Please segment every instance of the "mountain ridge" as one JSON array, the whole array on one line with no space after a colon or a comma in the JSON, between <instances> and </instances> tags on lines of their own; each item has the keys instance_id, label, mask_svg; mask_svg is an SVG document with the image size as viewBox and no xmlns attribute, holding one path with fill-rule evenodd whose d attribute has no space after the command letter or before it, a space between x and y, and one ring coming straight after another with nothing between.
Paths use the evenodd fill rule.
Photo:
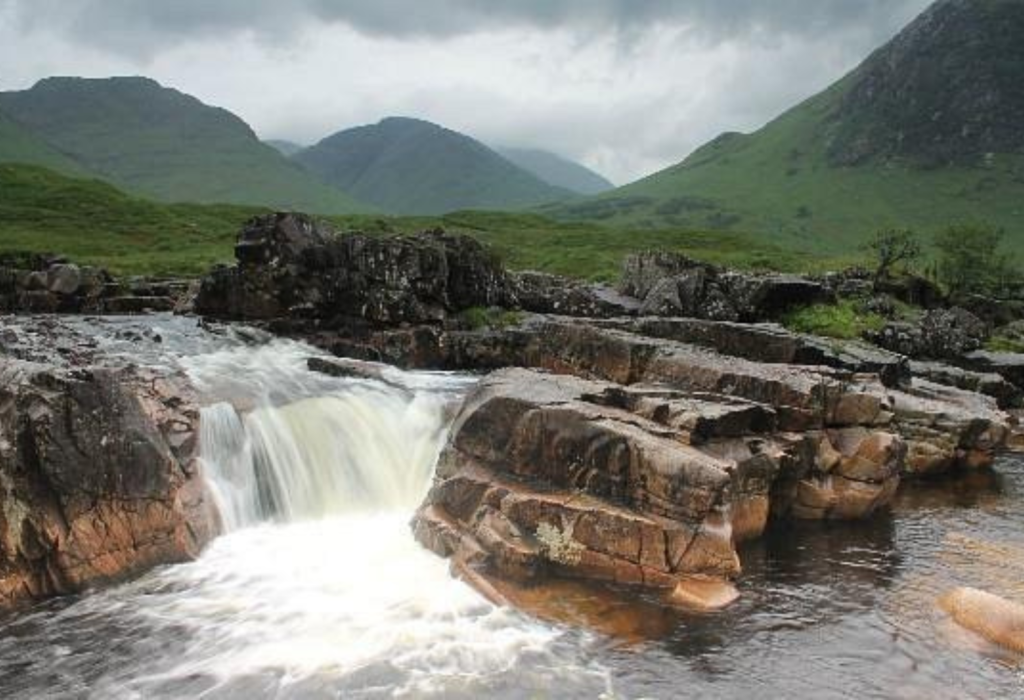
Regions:
<instances>
[{"instance_id":1,"label":"mountain ridge","mask_svg":"<svg viewBox=\"0 0 1024 700\"><path fill-rule=\"evenodd\" d=\"M571 192L550 185L510 162L482 143L468 136L425 120L406 117L388 117L376 123L354 127L334 133L295 155L294 159L326 181L381 209L399 214L439 214L462 209L519 209L574 196Z\"/></svg>"}]
</instances>

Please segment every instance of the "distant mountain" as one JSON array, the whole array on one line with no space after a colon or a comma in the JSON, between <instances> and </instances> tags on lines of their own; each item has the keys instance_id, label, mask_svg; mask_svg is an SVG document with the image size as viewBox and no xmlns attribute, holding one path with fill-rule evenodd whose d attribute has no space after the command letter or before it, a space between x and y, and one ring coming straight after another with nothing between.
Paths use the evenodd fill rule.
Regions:
<instances>
[{"instance_id":1,"label":"distant mountain","mask_svg":"<svg viewBox=\"0 0 1024 700\"><path fill-rule=\"evenodd\" d=\"M483 144L469 137L423 120L393 117L375 124L341 131L296 154L295 160L317 175L361 200L390 212L401 214L438 214L461 209L517 209L573 197L572 193L550 185L510 162Z\"/></svg>"},{"instance_id":2,"label":"distant mountain","mask_svg":"<svg viewBox=\"0 0 1024 700\"><path fill-rule=\"evenodd\" d=\"M820 250L848 250L883 226L910 226L929 233L956 222L987 222L1004 227L1017 250L1024 250L1024 3L1019 0L940 0L844 79L752 134L723 134L676 166L599 197L557 208L554 213L567 218L601 219L622 224L744 230Z\"/></svg>"},{"instance_id":3,"label":"distant mountain","mask_svg":"<svg viewBox=\"0 0 1024 700\"><path fill-rule=\"evenodd\" d=\"M250 127L230 112L205 105L197 99L144 78L111 78L107 79L51 78L42 80L29 90L0 93L0 109L23 129L88 172L127 189L168 201L219 202L301 209L321 213L346 213L367 209L342 192L322 182L257 139ZM48 164L67 173L71 169L58 163Z\"/></svg>"},{"instance_id":4,"label":"distant mountain","mask_svg":"<svg viewBox=\"0 0 1024 700\"><path fill-rule=\"evenodd\" d=\"M602 176L579 163L569 160L551 152L539 149L503 148L494 149L501 155L516 165L551 185L583 195L594 195L613 189L614 185Z\"/></svg>"},{"instance_id":5,"label":"distant mountain","mask_svg":"<svg viewBox=\"0 0 1024 700\"><path fill-rule=\"evenodd\" d=\"M292 141L277 139L269 139L264 141L265 144L272 147L286 157L291 157L306 147Z\"/></svg>"}]
</instances>

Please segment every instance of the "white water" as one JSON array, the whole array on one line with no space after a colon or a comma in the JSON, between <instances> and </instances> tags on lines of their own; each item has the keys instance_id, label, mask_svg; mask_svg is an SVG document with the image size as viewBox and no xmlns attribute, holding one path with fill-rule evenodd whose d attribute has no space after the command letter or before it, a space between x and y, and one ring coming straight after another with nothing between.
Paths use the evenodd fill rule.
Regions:
<instances>
[{"instance_id":1,"label":"white water","mask_svg":"<svg viewBox=\"0 0 1024 700\"><path fill-rule=\"evenodd\" d=\"M474 381L468 377L387 371L388 383L334 378L308 371L305 364L315 349L285 340L252 346L228 337L217 343L204 334L197 344L179 334L201 331L160 327L163 343L152 351L153 363L184 367L204 397L200 441L203 466L227 529L196 562L160 569L135 582L86 597L56 612L44 609L18 618L7 640L0 636L0 659L17 660L17 670L0 665L3 698L200 698L525 697L550 695L552 687L582 697L597 697L608 688L607 675L584 657L578 634L533 621L513 611L497 608L449 574L448 563L423 549L413 539L408 521L429 487L435 461L446 436L446 411ZM201 347L200 355L181 354L187 347ZM123 351L144 356L128 342Z\"/></svg>"}]
</instances>

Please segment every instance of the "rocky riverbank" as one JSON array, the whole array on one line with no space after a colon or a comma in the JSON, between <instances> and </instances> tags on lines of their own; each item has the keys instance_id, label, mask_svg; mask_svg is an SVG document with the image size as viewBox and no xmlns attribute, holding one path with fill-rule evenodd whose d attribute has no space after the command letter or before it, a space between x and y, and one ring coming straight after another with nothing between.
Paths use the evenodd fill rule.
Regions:
<instances>
[{"instance_id":1,"label":"rocky riverbank","mask_svg":"<svg viewBox=\"0 0 1024 700\"><path fill-rule=\"evenodd\" d=\"M482 380L457 413L431 492L413 521L417 537L484 589L488 575L534 583L556 575L662 589L675 602L713 606L729 601L728 591L705 583L732 581L743 571L737 545L760 536L773 521L859 520L886 508L903 480L989 466L1007 444L1020 442L1009 409L1021 403L1018 356L984 360L969 343L957 359L919 361L865 342L835 341L789 332L773 322L793 307L837 299L852 282L731 272L661 252L630 257L617 290L541 274L508 272L478 241L437 231L407 237L337 235L305 216L278 213L250 221L239 236L236 266L216 268L197 285L177 284L167 303L209 319L239 321L310 342L338 356L415 368L481 372ZM90 343L44 318L0 334L0 370L6 379L0 398L1 606L131 575L153 564L192 556L216 529L196 468L197 407L184 376L107 363ZM7 274L0 301L21 311L122 311L111 289L125 285L53 260L34 260L30 271ZM333 374L383 376L365 366L316 358L309 369Z\"/></svg>"}]
</instances>

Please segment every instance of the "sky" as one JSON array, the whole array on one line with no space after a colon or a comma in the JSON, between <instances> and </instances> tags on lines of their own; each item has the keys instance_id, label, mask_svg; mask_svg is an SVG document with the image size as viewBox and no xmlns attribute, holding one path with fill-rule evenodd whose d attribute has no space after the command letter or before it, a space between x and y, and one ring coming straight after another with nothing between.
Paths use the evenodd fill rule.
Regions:
<instances>
[{"instance_id":1,"label":"sky","mask_svg":"<svg viewBox=\"0 0 1024 700\"><path fill-rule=\"evenodd\" d=\"M543 148L588 165L620 185L669 166L723 131L751 131L844 75L927 6L930 0L0 0L0 90L23 89L50 75L145 75L240 115L264 138L281 138L307 145L339 130L393 116L420 117L468 134L489 144Z\"/></svg>"}]
</instances>

